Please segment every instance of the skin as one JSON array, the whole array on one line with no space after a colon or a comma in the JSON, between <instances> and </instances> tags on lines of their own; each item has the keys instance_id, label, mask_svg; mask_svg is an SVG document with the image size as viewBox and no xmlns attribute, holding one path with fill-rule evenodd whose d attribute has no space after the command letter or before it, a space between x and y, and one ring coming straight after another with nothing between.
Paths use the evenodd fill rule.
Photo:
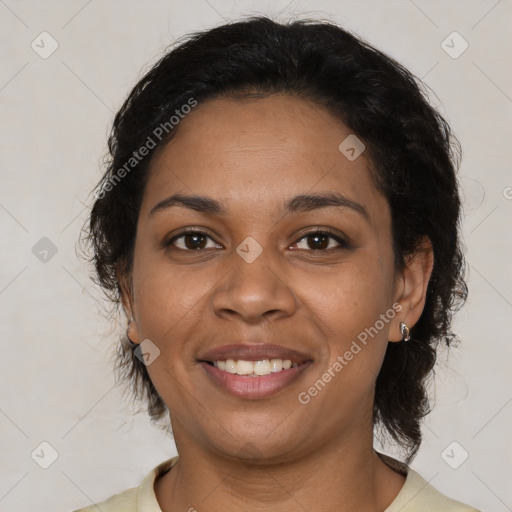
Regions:
<instances>
[{"instance_id":1,"label":"skin","mask_svg":"<svg viewBox=\"0 0 512 512\"><path fill-rule=\"evenodd\" d=\"M147 368L154 385L171 412L170 418L180 459L173 469L156 480L155 492L163 512L190 509L220 511L382 511L395 499L406 479L379 460L372 447L372 411L375 381L389 341L400 342L400 320L412 328L421 315L433 263L432 246L427 238L402 273L394 273L390 208L371 180L366 153L350 162L337 147L352 132L322 107L303 99L280 94L251 100L220 98L201 103L181 122L173 139L154 155L139 215L132 273L121 277L123 305L129 318L128 336L137 344L149 338L161 353ZM300 378L271 397L254 401L235 397L213 385L197 359L201 351L241 340L280 344L309 354L314 362ZM353 340L397 302L402 308L306 406L298 402L298 394L309 389L349 348ZM365 207L369 219L350 208L335 206L284 216L283 201L297 194L338 192ZM176 193L207 196L218 200L228 212L218 217L176 205L149 215L155 204ZM235 250L248 235L254 238L264 251L251 264L242 259ZM194 239L180 238L167 248L163 245L185 227L198 228L211 238L199 239L200 250L193 250ZM305 235L317 227L348 239L348 248L329 238L319 242Z\"/></svg>"}]
</instances>

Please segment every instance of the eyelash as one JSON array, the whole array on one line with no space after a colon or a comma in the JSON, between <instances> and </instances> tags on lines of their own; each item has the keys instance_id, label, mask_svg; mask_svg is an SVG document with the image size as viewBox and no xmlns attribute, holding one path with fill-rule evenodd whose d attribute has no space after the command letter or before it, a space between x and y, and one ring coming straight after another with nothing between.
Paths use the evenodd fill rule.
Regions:
<instances>
[{"instance_id":1,"label":"eyelash","mask_svg":"<svg viewBox=\"0 0 512 512\"><path fill-rule=\"evenodd\" d=\"M308 249L312 252L323 253L329 252L333 250L347 249L351 248L349 244L346 240L330 231L320 229L317 229L304 233L298 241L293 244L294 245L300 242L309 236L318 235L323 235L333 239L340 245L338 247L327 249ZM173 243L177 240L187 235L192 235L196 234L203 235L213 241L214 241L208 234L200 230L191 229L187 229L174 236L168 241L164 242L164 246L186 252L199 252L206 249L195 249L195 250L173 247Z\"/></svg>"}]
</instances>

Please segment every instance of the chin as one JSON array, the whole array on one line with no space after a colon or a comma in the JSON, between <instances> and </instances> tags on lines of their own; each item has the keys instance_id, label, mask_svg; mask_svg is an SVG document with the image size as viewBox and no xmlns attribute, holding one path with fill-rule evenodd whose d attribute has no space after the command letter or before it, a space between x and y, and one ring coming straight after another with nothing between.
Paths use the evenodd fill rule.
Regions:
<instances>
[{"instance_id":1,"label":"chin","mask_svg":"<svg viewBox=\"0 0 512 512\"><path fill-rule=\"evenodd\" d=\"M296 458L299 452L298 448L303 447L306 440L292 437L292 432L276 429L277 430L269 435L268 429L253 428L249 430L245 428L231 428L230 426L229 431L232 435L224 433L221 439L210 439L210 445L217 451L229 458L233 457L239 460L244 460L248 462L279 463ZM297 435L296 429L293 435Z\"/></svg>"}]
</instances>

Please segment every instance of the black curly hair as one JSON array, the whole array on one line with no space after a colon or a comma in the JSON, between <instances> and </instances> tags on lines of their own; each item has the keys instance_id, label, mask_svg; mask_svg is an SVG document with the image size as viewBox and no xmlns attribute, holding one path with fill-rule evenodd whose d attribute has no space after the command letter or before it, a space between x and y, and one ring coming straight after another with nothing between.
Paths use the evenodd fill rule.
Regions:
<instances>
[{"instance_id":1,"label":"black curly hair","mask_svg":"<svg viewBox=\"0 0 512 512\"><path fill-rule=\"evenodd\" d=\"M395 270L401 271L424 237L428 236L433 246L434 266L428 286L425 307L408 343L389 343L376 383L373 425L403 448L408 463L413 458L421 442L420 421L430 410L426 384L434 365L439 342L449 346L457 337L450 329L453 313L461 308L468 296L464 276L466 268L460 241L461 207L456 176L461 156L460 146L443 117L430 105L424 84L404 67L357 36L330 22L303 19L280 24L264 16L257 16L192 34L179 41L139 80L116 115L110 136L107 169L95 190L95 201L80 240L93 250L94 281L99 283L116 309L120 306L122 277L130 275L138 216L152 155L168 141L179 128L179 120L193 105L217 97L262 97L277 93L296 95L325 107L365 143L375 184L388 201L391 211ZM117 349L115 364L116 375L127 382L134 398L147 404L151 420L155 423L166 415L167 407L152 384L145 366L134 353L137 347L123 334Z\"/></svg>"}]
</instances>

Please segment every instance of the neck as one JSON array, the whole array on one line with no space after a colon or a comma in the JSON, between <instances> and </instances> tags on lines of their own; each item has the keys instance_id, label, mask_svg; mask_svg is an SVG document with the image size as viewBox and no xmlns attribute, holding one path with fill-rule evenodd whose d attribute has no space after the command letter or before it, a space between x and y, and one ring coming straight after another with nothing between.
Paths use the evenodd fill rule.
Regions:
<instances>
[{"instance_id":1,"label":"neck","mask_svg":"<svg viewBox=\"0 0 512 512\"><path fill-rule=\"evenodd\" d=\"M170 512L174 510L207 510L213 512L228 512L242 510L284 512L300 510L316 511L371 512L386 510L403 486L405 478L385 464L373 450L371 442L358 442L352 438L341 442L320 446L313 452L284 463L276 463L259 459L252 463L222 456L193 442L177 442L180 458L172 469L155 482L155 492L163 512Z\"/></svg>"}]
</instances>

